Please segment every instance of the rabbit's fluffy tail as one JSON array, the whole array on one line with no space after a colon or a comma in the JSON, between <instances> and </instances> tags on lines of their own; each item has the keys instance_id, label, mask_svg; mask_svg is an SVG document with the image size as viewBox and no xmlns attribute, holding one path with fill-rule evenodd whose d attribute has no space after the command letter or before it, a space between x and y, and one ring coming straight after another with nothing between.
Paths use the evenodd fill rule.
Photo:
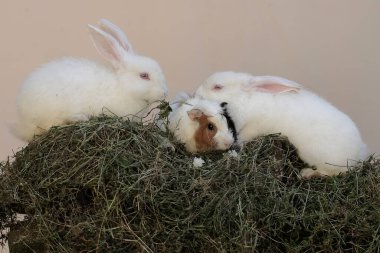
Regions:
<instances>
[{"instance_id":1,"label":"rabbit's fluffy tail","mask_svg":"<svg viewBox=\"0 0 380 253\"><path fill-rule=\"evenodd\" d=\"M369 150L367 145L363 143L360 151L360 159L365 160L369 155Z\"/></svg>"}]
</instances>

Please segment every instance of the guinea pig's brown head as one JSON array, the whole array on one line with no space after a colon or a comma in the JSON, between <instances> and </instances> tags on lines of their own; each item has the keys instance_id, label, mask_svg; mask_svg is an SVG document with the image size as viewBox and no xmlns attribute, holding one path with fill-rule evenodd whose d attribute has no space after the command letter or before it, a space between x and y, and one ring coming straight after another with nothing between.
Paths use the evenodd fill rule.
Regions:
<instances>
[{"instance_id":1,"label":"guinea pig's brown head","mask_svg":"<svg viewBox=\"0 0 380 253\"><path fill-rule=\"evenodd\" d=\"M193 109L187 112L190 119L197 122L198 126L195 131L193 137L194 143L192 148L187 147L189 151L200 153L201 152L207 152L215 150L227 150L234 142L234 138L228 126L226 118L223 114L212 115L208 115L199 109Z\"/></svg>"}]
</instances>

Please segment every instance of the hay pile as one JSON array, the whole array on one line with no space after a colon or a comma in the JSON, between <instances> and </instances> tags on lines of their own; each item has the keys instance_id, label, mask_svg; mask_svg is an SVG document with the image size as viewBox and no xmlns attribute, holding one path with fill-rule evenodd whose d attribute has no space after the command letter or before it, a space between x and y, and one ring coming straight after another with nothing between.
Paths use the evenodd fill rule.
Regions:
<instances>
[{"instance_id":1,"label":"hay pile","mask_svg":"<svg viewBox=\"0 0 380 253\"><path fill-rule=\"evenodd\" d=\"M45 134L37 138L21 151L15 154L14 161L2 163L0 168L4 173L0 178L0 219L2 228L10 225L15 234L11 234L11 252L119 252L353 252L376 252L380 250L380 161L372 157L348 175L324 179L300 180L298 176L303 164L298 158L294 149L285 139L277 135L265 136L250 143L236 156L232 153L217 153L198 156L205 161L202 167L193 166L194 155L189 154L167 134L154 125L144 125L114 117L99 117L86 122L53 128ZM22 222L15 222L15 213L27 213L27 219Z\"/></svg>"}]
</instances>

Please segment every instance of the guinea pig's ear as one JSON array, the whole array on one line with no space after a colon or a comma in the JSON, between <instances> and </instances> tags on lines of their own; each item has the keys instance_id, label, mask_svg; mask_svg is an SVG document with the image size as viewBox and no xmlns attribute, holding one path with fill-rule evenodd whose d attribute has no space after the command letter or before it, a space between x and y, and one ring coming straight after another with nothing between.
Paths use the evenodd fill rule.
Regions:
<instances>
[{"instance_id":1,"label":"guinea pig's ear","mask_svg":"<svg viewBox=\"0 0 380 253\"><path fill-rule=\"evenodd\" d=\"M256 76L251 78L248 82L242 85L242 90L245 91L255 91L275 94L289 92L298 92L302 87L300 84L284 78L273 76Z\"/></svg>"},{"instance_id":2,"label":"guinea pig's ear","mask_svg":"<svg viewBox=\"0 0 380 253\"><path fill-rule=\"evenodd\" d=\"M197 120L198 120L204 115L203 111L202 111L199 109L193 109L187 112L187 113L190 119L194 121Z\"/></svg>"}]
</instances>

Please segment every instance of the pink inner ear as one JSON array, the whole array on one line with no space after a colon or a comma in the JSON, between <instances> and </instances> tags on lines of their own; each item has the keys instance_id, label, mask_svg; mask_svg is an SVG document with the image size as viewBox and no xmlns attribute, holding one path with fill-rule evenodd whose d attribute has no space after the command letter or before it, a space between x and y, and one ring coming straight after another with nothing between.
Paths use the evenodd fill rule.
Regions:
<instances>
[{"instance_id":1,"label":"pink inner ear","mask_svg":"<svg viewBox=\"0 0 380 253\"><path fill-rule=\"evenodd\" d=\"M200 110L198 109L193 109L187 112L187 113L190 119L194 121L195 120L197 120L205 114Z\"/></svg>"},{"instance_id":2,"label":"pink inner ear","mask_svg":"<svg viewBox=\"0 0 380 253\"><path fill-rule=\"evenodd\" d=\"M218 84L214 84L212 88L212 90L217 91L222 89L224 87L222 85Z\"/></svg>"},{"instance_id":3,"label":"pink inner ear","mask_svg":"<svg viewBox=\"0 0 380 253\"><path fill-rule=\"evenodd\" d=\"M275 93L291 92L292 91L296 92L300 89L295 87L290 87L288 86L275 83L267 83L265 84L264 84L256 86L256 90L260 92Z\"/></svg>"}]
</instances>

